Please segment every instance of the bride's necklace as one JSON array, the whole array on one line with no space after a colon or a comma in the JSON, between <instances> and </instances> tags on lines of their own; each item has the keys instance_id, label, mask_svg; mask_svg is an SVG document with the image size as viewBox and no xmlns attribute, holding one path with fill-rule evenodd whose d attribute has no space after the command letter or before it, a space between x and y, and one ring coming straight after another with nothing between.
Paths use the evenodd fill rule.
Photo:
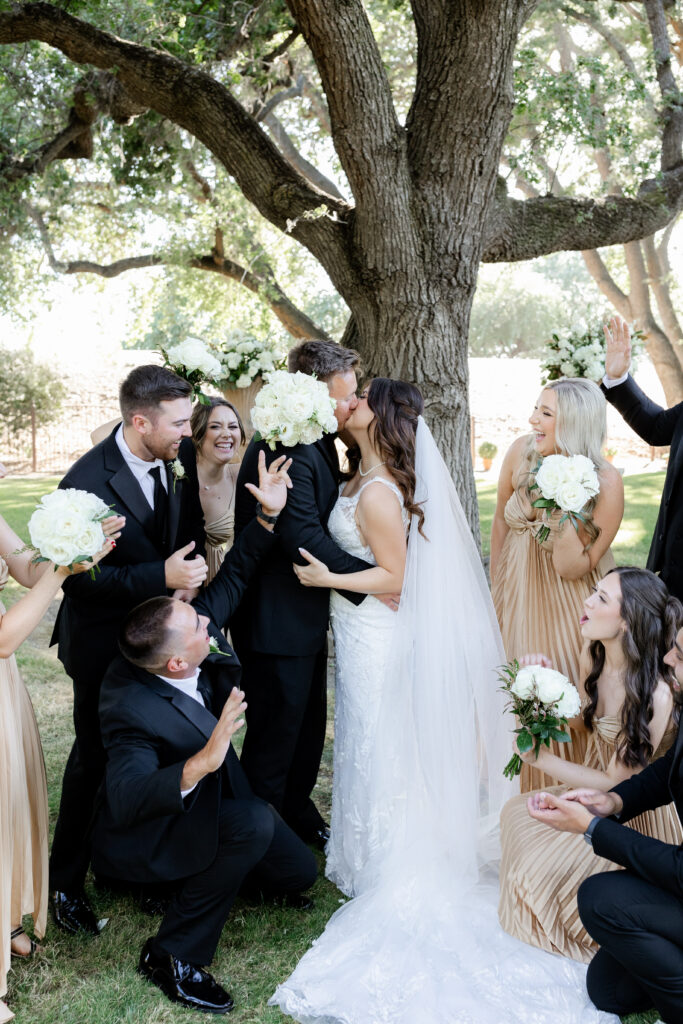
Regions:
<instances>
[{"instance_id":1,"label":"bride's necklace","mask_svg":"<svg viewBox=\"0 0 683 1024\"><path fill-rule=\"evenodd\" d=\"M362 465L362 459L361 459L358 466L358 470L361 477L365 477L371 473L371 472L380 467L386 465L385 460L372 466L367 470L363 472Z\"/></svg>"}]
</instances>

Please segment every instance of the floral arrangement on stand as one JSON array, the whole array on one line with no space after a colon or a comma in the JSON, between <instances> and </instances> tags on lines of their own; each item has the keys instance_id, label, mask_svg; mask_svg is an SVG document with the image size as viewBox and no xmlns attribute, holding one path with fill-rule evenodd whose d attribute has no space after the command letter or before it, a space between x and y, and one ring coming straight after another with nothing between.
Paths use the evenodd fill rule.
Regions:
<instances>
[{"instance_id":1,"label":"floral arrangement on stand","mask_svg":"<svg viewBox=\"0 0 683 1024\"><path fill-rule=\"evenodd\" d=\"M547 344L548 353L541 364L542 384L565 377L579 377L599 382L604 374L606 346L602 324L595 326L575 325L564 335L553 334ZM632 367L636 366L638 357L642 352L642 331L631 331L632 356Z\"/></svg>"},{"instance_id":2,"label":"floral arrangement on stand","mask_svg":"<svg viewBox=\"0 0 683 1024\"><path fill-rule=\"evenodd\" d=\"M261 340L243 330L233 330L221 344L220 356L222 367L222 380L224 387L230 384L241 389L249 387L258 377L284 366L284 360L274 339Z\"/></svg>"},{"instance_id":3,"label":"floral arrangement on stand","mask_svg":"<svg viewBox=\"0 0 683 1024\"><path fill-rule=\"evenodd\" d=\"M164 359L164 364L191 385L193 392L193 397L203 404L208 404L208 398L201 389L201 385L205 383L217 386L223 377L223 370L220 360L200 338L189 337L167 350L160 347L160 351Z\"/></svg>"},{"instance_id":4,"label":"floral arrangement on stand","mask_svg":"<svg viewBox=\"0 0 683 1024\"><path fill-rule=\"evenodd\" d=\"M336 402L330 397L327 385L313 376L297 372L292 374L284 370L274 370L267 375L267 381L256 397L250 414L259 439L264 440L273 451L277 443L290 447L300 443L309 444L316 442L327 432L336 432L338 425L334 413Z\"/></svg>"}]
</instances>

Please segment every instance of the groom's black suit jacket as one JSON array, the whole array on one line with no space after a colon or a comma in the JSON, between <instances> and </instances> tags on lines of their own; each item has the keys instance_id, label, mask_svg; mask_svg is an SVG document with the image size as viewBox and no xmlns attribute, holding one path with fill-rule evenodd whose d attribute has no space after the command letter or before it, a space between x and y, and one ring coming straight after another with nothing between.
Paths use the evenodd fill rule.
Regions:
<instances>
[{"instance_id":1,"label":"groom's black suit jacket","mask_svg":"<svg viewBox=\"0 0 683 1024\"><path fill-rule=\"evenodd\" d=\"M232 626L242 645L251 651L275 655L307 656L318 653L325 643L329 612L329 589L301 586L292 568L292 563L306 564L298 549L302 546L336 573L350 573L370 568L368 563L345 552L331 539L326 528L328 519L339 493L340 471L334 436L328 434L314 444L289 447L277 446L274 453L262 442L250 441L241 465L236 487L235 536L239 536L255 514L255 500L244 484L258 482L258 451L265 450L267 462L283 454L293 459L289 472L293 485L276 527L277 541L254 575ZM343 592L354 604L361 604L365 595Z\"/></svg>"},{"instance_id":2,"label":"groom's black suit jacket","mask_svg":"<svg viewBox=\"0 0 683 1024\"><path fill-rule=\"evenodd\" d=\"M185 762L206 744L232 688L240 683L240 663L221 632L243 595L247 582L261 558L273 547L275 537L254 520L227 555L216 577L192 606L210 618L209 631L228 655L210 654L202 664L199 685L206 707L146 670L133 665L119 655L106 672L100 695L100 725L107 758L104 804L96 825L93 847L94 870L106 876L144 883L176 879L199 873L215 859L218 843L219 804L225 798L249 799L253 795L232 745L221 769L205 777L183 801L179 784Z\"/></svg>"},{"instance_id":3,"label":"groom's black suit jacket","mask_svg":"<svg viewBox=\"0 0 683 1024\"><path fill-rule=\"evenodd\" d=\"M655 446L671 446L661 504L646 567L660 574L670 591L683 601L683 495L681 485L683 481L683 402L669 409L662 408L647 397L630 376L623 384L603 390L608 401L615 406L632 429L649 444Z\"/></svg>"},{"instance_id":4,"label":"groom's black suit jacket","mask_svg":"<svg viewBox=\"0 0 683 1024\"><path fill-rule=\"evenodd\" d=\"M613 789L623 799L623 808L618 821L609 818L598 821L591 836L595 853L619 864L653 884L683 898L683 847L651 838L623 825L644 811L668 804L673 800L679 817L683 821L683 729L679 727L677 738L668 752L645 769Z\"/></svg>"},{"instance_id":5,"label":"groom's black suit jacket","mask_svg":"<svg viewBox=\"0 0 683 1024\"><path fill-rule=\"evenodd\" d=\"M204 526L197 488L188 480L173 482L171 471L167 468L168 496L167 534L165 538L156 537L153 511L134 476L126 464L115 440L116 428L109 436L77 460L60 483L60 488L76 488L92 492L112 506L115 513L126 516L126 524L115 548L100 565L94 580L86 573L65 580L63 586L64 596L52 637L52 643L59 642L59 657L69 675L75 679L101 679L113 657L118 653L117 640L119 624L130 609L148 598L167 594L164 563L170 554L194 540L199 554L204 552Z\"/></svg>"}]
</instances>

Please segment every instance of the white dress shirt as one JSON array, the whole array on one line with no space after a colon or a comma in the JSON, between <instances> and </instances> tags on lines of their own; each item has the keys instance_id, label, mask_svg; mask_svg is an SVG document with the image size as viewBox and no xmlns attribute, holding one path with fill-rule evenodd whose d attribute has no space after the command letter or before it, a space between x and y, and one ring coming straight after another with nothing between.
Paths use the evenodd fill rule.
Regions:
<instances>
[{"instance_id":1,"label":"white dress shirt","mask_svg":"<svg viewBox=\"0 0 683 1024\"><path fill-rule=\"evenodd\" d=\"M197 668L193 676L181 679L165 677L157 673L159 678L196 701L204 707L206 706L203 698L198 689L198 680L200 673L200 668ZM181 790L181 796L183 799L196 789L196 784L187 790Z\"/></svg>"},{"instance_id":2,"label":"white dress shirt","mask_svg":"<svg viewBox=\"0 0 683 1024\"><path fill-rule=\"evenodd\" d=\"M609 377L605 374L602 381L603 385L608 389L615 387L624 383L628 378L630 370L626 370L628 371L620 377L615 379Z\"/></svg>"},{"instance_id":3,"label":"white dress shirt","mask_svg":"<svg viewBox=\"0 0 683 1024\"><path fill-rule=\"evenodd\" d=\"M157 466L161 468L161 478L162 484L168 491L166 468L165 462L160 458L150 462L140 458L131 451L125 439L123 431L123 423L114 434L116 442L126 463L138 482L145 497L152 509L154 508L154 478L150 476L150 470Z\"/></svg>"}]
</instances>

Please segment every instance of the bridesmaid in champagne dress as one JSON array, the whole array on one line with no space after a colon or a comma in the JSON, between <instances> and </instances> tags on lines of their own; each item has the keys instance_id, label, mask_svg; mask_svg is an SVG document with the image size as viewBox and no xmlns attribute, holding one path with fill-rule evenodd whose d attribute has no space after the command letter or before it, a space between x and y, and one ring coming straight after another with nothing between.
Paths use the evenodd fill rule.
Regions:
<instances>
[{"instance_id":1,"label":"bridesmaid in champagne dress","mask_svg":"<svg viewBox=\"0 0 683 1024\"><path fill-rule=\"evenodd\" d=\"M584 707L582 725L587 729L588 743L582 765L574 764L542 749L538 761L547 774L571 787L609 789L664 754L676 737L677 725L673 717L672 672L662 659L673 643L683 618L683 609L658 577L644 569L620 568L607 575L585 603L580 629L586 642L581 661L585 687L581 687ZM529 816L525 794L507 802L501 815L500 923L514 938L587 964L598 948L583 927L578 914L576 895L580 884L591 874L620 869L615 863L597 857L581 835L553 831ZM652 838L679 845L683 834L673 803L645 813L629 822L629 826ZM559 793L564 787L554 786L549 791Z\"/></svg>"},{"instance_id":2,"label":"bridesmaid in champagne dress","mask_svg":"<svg viewBox=\"0 0 683 1024\"><path fill-rule=\"evenodd\" d=\"M48 891L48 818L46 780L41 745L32 705L16 664L14 653L41 620L69 572L66 568L55 569L51 563L31 564L32 552L18 553L24 543L0 516L0 591L11 574L22 586L33 588L7 611L0 601L0 1024L14 1017L2 997L7 993L7 977L11 956L29 957L37 948L23 930L21 921L25 915L32 915L34 934L41 939L45 932ZM94 562L108 553L124 521L120 516L106 520L106 531L111 536ZM90 566L82 565L77 571L83 571Z\"/></svg>"},{"instance_id":3,"label":"bridesmaid in champagne dress","mask_svg":"<svg viewBox=\"0 0 683 1024\"><path fill-rule=\"evenodd\" d=\"M191 420L192 440L196 455L196 464L200 499L205 519L206 545L206 557L208 568L207 585L216 574L234 539L234 514L236 482L240 463L231 461L239 452L246 439L244 428L239 415L233 406L224 398L212 397L208 405L198 404L194 409Z\"/></svg>"},{"instance_id":4,"label":"bridesmaid in champagne dress","mask_svg":"<svg viewBox=\"0 0 683 1024\"><path fill-rule=\"evenodd\" d=\"M610 548L623 516L623 485L620 473L606 462L601 453L606 433L606 402L597 384L580 378L554 381L543 390L529 420L535 433L516 439L505 456L498 485L497 505L492 527L490 568L493 599L508 660L541 651L550 656L557 670L565 674L576 687L580 684L579 661L582 643L578 624L583 604L599 580L615 565ZM601 492L583 510L588 523L577 532L567 521L560 526L560 512L549 515L531 505L540 492L530 490L539 459L554 453L588 456L597 468ZM572 730L572 744L553 744L554 753L580 763L586 752L585 734ZM551 785L553 780L534 767L523 765L520 791L525 792ZM537 534L547 524L551 534L540 544Z\"/></svg>"}]
</instances>

